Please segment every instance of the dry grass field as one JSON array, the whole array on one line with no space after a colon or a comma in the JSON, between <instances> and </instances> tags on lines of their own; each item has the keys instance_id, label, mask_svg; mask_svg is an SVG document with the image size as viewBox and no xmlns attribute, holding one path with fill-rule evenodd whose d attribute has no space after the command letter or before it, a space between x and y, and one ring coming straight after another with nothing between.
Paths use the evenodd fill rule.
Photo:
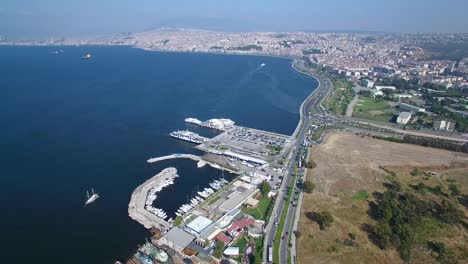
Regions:
<instances>
[{"instance_id":1,"label":"dry grass field","mask_svg":"<svg viewBox=\"0 0 468 264\"><path fill-rule=\"evenodd\" d=\"M299 228L298 247L298 263L404 263L396 250L382 250L369 240L365 226L375 225L376 221L368 217L369 203L374 200L373 193L385 191L384 183L396 180L401 183L403 189L422 182L429 187L440 185L445 192L449 193L447 180L454 179L460 186L463 193L468 193L468 155L443 150L389 142L347 133L334 133L328 135L324 143L313 147L310 158L317 163L317 167L308 171L307 178L316 183L317 189L311 194L304 194ZM437 237L456 252L459 259L468 258L468 232L461 227L453 227L446 225L439 225L420 235L424 238ZM306 216L308 212L318 212L327 210L334 216L334 221L330 228L325 231L320 230L318 224L312 221ZM411 263L437 263L425 245L418 245L411 253ZM358 245L350 246L342 242L349 239L353 236ZM438 199L434 194L425 194L427 199ZM460 206L464 213L468 215L467 209Z\"/></svg>"}]
</instances>

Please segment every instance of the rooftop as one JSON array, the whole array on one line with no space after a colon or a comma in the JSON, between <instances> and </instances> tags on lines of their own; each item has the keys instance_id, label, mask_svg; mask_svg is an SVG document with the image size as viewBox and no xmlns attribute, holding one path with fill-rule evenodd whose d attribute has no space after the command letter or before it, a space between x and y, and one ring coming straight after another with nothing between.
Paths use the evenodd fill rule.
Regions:
<instances>
[{"instance_id":1,"label":"rooftop","mask_svg":"<svg viewBox=\"0 0 468 264\"><path fill-rule=\"evenodd\" d=\"M211 221L211 220L203 216L199 216L197 217L185 226L190 230L188 231L192 231L198 234L199 234L207 227L214 222Z\"/></svg>"},{"instance_id":2,"label":"rooftop","mask_svg":"<svg viewBox=\"0 0 468 264\"><path fill-rule=\"evenodd\" d=\"M174 244L178 246L180 248L186 248L195 238L196 237L186 232L180 228L179 227L175 227L170 230L164 236L165 240L167 240L168 244Z\"/></svg>"}]
</instances>

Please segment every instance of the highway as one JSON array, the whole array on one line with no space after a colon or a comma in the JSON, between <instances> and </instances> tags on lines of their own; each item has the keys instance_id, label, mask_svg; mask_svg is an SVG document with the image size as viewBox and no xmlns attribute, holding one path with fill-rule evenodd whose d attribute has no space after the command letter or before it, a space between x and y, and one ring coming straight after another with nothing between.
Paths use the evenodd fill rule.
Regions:
<instances>
[{"instance_id":1,"label":"highway","mask_svg":"<svg viewBox=\"0 0 468 264\"><path fill-rule=\"evenodd\" d=\"M297 140L293 149L289 166L288 172L285 176L283 182L278 191L278 194L271 218L266 227L265 232L266 235L264 245L264 260L267 260L267 249L269 245L273 246L274 240L277 230L274 222L279 222L283 208L285 205L285 199L287 192L289 186L293 186L293 191L296 191L296 183L292 182L294 170L297 167L296 158L301 148L300 147L305 138L312 119L309 114L310 109L311 110L316 113L323 113L324 111L322 104L325 99L329 94L331 90L331 82L327 79L320 77L313 76L303 72L303 73L318 79L319 85L312 95L308 97L301 107L301 119L299 131L296 131ZM294 218L296 206L289 206L283 231L284 239L280 240L279 263L287 263L288 253L288 246L290 237L292 232L290 232ZM288 230L288 234L284 233Z\"/></svg>"}]
</instances>

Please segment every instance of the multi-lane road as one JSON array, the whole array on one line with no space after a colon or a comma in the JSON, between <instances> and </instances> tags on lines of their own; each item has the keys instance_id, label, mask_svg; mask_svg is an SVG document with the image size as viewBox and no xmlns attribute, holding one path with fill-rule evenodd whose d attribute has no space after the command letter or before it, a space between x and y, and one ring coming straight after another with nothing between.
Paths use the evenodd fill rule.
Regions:
<instances>
[{"instance_id":1,"label":"multi-lane road","mask_svg":"<svg viewBox=\"0 0 468 264\"><path fill-rule=\"evenodd\" d=\"M264 233L266 234L264 249L264 260L268 260L267 253L268 247L274 245L274 241L278 227L274 224L280 221L281 215L286 202L290 202L285 200L289 186L293 187L293 192L296 192L296 182L293 182L294 177L293 176L294 170L298 165L296 161L296 158L301 150L300 147L307 135L312 119L308 112L312 111L318 113L324 112L324 108L321 105L330 92L331 90L331 83L328 79L313 76L318 80L319 85L312 95L308 97L301 107L301 119L299 131L297 131L295 144L291 156L291 160L288 171L283 180L282 184L279 189L275 205L269 222ZM287 263L289 241L292 234L291 229L293 223L296 206L289 206L284 224L282 237L280 242L279 259L279 263Z\"/></svg>"}]
</instances>

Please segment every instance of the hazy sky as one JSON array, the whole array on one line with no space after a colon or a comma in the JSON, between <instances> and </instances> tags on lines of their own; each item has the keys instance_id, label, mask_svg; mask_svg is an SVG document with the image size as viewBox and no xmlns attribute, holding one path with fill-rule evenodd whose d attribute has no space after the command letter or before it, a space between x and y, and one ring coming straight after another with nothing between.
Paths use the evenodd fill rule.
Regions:
<instances>
[{"instance_id":1,"label":"hazy sky","mask_svg":"<svg viewBox=\"0 0 468 264\"><path fill-rule=\"evenodd\" d=\"M41 38L53 36L91 36L116 33L141 31L162 26L185 27L232 31L296 31L300 30L339 31L348 30L404 32L468 32L468 0L307 0L287 0L281 1L269 0L164 0L41 0L0 0L0 35L7 35L10 39L21 38Z\"/></svg>"}]
</instances>

